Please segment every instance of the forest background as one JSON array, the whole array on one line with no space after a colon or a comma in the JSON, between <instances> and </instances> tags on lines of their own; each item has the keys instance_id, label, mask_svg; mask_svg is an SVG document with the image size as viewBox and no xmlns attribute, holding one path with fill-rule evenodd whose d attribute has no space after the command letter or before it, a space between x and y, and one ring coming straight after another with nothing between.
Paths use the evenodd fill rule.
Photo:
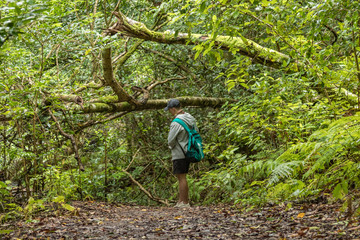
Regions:
<instances>
[{"instance_id":1,"label":"forest background","mask_svg":"<svg viewBox=\"0 0 360 240\"><path fill-rule=\"evenodd\" d=\"M358 214L360 164L359 159L360 132L358 111L360 104L360 70L359 61L360 39L359 2L347 0L312 1L222 0L144 0L122 1L77 0L71 1L47 0L1 0L0 17L0 76L0 205L1 221L6 221L40 207L46 202L56 202L71 210L68 200L99 200L147 205L163 204L170 205L176 200L177 184L171 172L170 152L167 146L167 137L171 116L163 110L169 98L179 98L188 111L197 119L204 144L206 158L198 164L193 164L188 178L192 204L230 203L239 206L257 206L268 203L287 203L313 200L342 201L351 214Z\"/></svg>"}]
</instances>

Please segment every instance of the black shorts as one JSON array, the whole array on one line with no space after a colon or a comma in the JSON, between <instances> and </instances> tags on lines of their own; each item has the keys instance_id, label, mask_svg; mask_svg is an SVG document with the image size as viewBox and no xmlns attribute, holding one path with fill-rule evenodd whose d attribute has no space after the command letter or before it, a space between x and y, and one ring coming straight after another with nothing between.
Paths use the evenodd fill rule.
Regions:
<instances>
[{"instance_id":1,"label":"black shorts","mask_svg":"<svg viewBox=\"0 0 360 240\"><path fill-rule=\"evenodd\" d=\"M173 174L181 174L188 173L189 169L190 161L187 159L176 159L178 160L173 160Z\"/></svg>"}]
</instances>

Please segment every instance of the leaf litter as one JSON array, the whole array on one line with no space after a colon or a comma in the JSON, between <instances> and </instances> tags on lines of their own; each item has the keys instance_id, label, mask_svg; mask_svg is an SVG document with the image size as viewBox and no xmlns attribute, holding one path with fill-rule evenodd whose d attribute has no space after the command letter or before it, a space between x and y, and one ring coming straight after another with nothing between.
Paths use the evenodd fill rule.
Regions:
<instances>
[{"instance_id":1,"label":"leaf litter","mask_svg":"<svg viewBox=\"0 0 360 240\"><path fill-rule=\"evenodd\" d=\"M288 207L276 205L247 211L224 205L220 206L197 206L181 209L169 207L134 206L87 201L77 201L71 203L77 210L71 214L60 214L55 211L40 213L30 221L21 221L9 223L0 227L0 239L274 239L278 240L297 239L360 239L360 217L353 217L350 221L345 218L346 214L340 210L341 204L305 204Z\"/></svg>"}]
</instances>

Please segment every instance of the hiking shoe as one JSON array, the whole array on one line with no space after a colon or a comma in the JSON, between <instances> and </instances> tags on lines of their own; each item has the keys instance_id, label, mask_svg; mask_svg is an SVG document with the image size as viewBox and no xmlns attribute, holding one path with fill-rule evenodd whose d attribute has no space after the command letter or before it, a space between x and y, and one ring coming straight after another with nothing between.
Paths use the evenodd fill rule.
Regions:
<instances>
[{"instance_id":1,"label":"hiking shoe","mask_svg":"<svg viewBox=\"0 0 360 240\"><path fill-rule=\"evenodd\" d=\"M190 204L188 203L186 204L182 202L179 202L173 207L178 208L190 208Z\"/></svg>"}]
</instances>

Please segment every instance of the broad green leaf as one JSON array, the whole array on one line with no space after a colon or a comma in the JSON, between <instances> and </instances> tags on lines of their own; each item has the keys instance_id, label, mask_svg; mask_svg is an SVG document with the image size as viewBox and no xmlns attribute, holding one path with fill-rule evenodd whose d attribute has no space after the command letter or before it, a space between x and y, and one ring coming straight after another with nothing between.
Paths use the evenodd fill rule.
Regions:
<instances>
[{"instance_id":1,"label":"broad green leaf","mask_svg":"<svg viewBox=\"0 0 360 240\"><path fill-rule=\"evenodd\" d=\"M213 23L216 23L217 21L217 16L215 15L213 15L212 18Z\"/></svg>"},{"instance_id":2,"label":"broad green leaf","mask_svg":"<svg viewBox=\"0 0 360 240\"><path fill-rule=\"evenodd\" d=\"M233 81L228 81L227 83L228 91L229 91L236 86L236 83Z\"/></svg>"},{"instance_id":3,"label":"broad green leaf","mask_svg":"<svg viewBox=\"0 0 360 240\"><path fill-rule=\"evenodd\" d=\"M61 206L65 209L69 211L73 212L76 208L68 204L62 204Z\"/></svg>"},{"instance_id":4,"label":"broad green leaf","mask_svg":"<svg viewBox=\"0 0 360 240\"><path fill-rule=\"evenodd\" d=\"M0 188L7 188L7 186L4 182L0 181Z\"/></svg>"}]
</instances>

